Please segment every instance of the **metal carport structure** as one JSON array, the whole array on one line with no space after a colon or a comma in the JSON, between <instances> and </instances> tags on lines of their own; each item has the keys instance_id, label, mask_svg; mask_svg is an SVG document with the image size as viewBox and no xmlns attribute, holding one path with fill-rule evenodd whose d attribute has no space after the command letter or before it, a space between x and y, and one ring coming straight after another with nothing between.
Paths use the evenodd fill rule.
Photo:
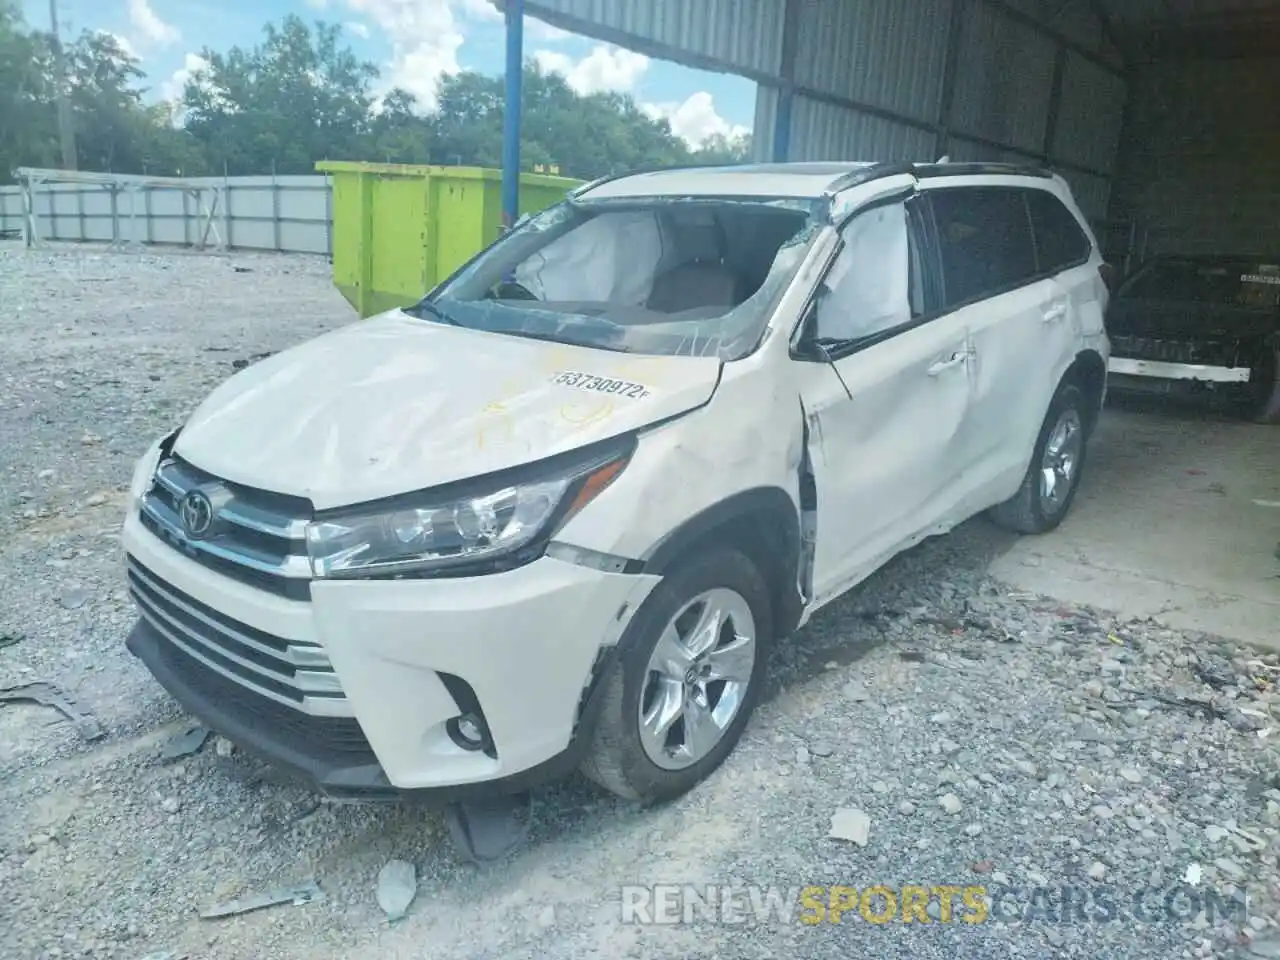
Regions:
<instances>
[{"instance_id":1,"label":"metal carport structure","mask_svg":"<svg viewBox=\"0 0 1280 960\"><path fill-rule=\"evenodd\" d=\"M757 82L754 147L757 159L996 160L1045 164L1066 177L1114 256L1144 242L1164 250L1208 245L1280 247L1280 0L683 0L508 0L503 6L565 29L696 68L737 74ZM519 30L511 38L508 63L520 63Z\"/></svg>"}]
</instances>

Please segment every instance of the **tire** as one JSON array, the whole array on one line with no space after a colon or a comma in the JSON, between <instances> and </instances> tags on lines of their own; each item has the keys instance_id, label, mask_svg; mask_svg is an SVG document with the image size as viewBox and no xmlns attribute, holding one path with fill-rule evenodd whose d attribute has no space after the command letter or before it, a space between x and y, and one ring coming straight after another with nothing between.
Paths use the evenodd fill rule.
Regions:
<instances>
[{"instance_id":1,"label":"tire","mask_svg":"<svg viewBox=\"0 0 1280 960\"><path fill-rule=\"evenodd\" d=\"M620 639L619 653L604 681L602 709L581 772L590 780L619 797L647 805L671 800L687 792L717 769L737 743L761 694L771 642L772 613L769 588L753 563L736 549L716 548L682 563L660 582ZM641 703L653 710L662 694L677 698L690 696L687 682L676 695L671 670L650 670L661 639L666 652L670 626L685 628L711 607L696 602L708 596L712 605L735 611L723 619L717 641L721 654L735 653L736 672L746 677L745 685L731 691L728 679L707 680L705 690L712 713L698 712L699 717L713 716L723 705L725 722L713 746L694 755L664 756L664 766L654 761L655 737L642 735ZM753 654L749 667L743 663L739 632L746 627L754 631ZM668 727L666 737L678 740L684 729L684 713ZM707 663L728 664L730 660L710 657Z\"/></svg>"},{"instance_id":2,"label":"tire","mask_svg":"<svg viewBox=\"0 0 1280 960\"><path fill-rule=\"evenodd\" d=\"M1089 409L1081 388L1073 381L1066 381L1059 388L1052 401L1038 436L1031 461L1021 486L1013 497L991 509L988 514L997 525L1015 532L1032 535L1045 533L1056 528L1070 511L1085 464L1087 430ZM1063 423L1074 421L1079 441L1072 445L1074 461L1068 477L1057 476L1059 487L1055 498L1047 496L1041 478L1046 466L1046 453L1051 441L1057 442L1057 432Z\"/></svg>"}]
</instances>

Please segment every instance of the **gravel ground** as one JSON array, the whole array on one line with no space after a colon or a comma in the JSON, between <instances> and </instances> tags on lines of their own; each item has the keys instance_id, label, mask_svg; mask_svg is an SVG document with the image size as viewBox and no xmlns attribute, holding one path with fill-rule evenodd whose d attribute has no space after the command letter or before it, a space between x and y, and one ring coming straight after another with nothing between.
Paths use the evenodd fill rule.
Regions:
<instances>
[{"instance_id":1,"label":"gravel ground","mask_svg":"<svg viewBox=\"0 0 1280 960\"><path fill-rule=\"evenodd\" d=\"M1009 541L976 521L899 559L777 651L774 690L723 771L679 802L642 812L571 781L539 794L532 843L500 868L469 868L448 849L437 814L412 807L355 807L324 803L213 739L196 755L166 763L160 750L188 721L122 647L134 614L122 589L117 533L132 460L241 361L354 319L317 258L115 254L81 248L33 253L0 244L0 687L49 680L93 712L105 733L91 742L44 706L0 706L0 957L380 958L801 957L1280 957L1276 828L1280 825L1280 761L1272 748L1275 660L1219 641L1012 592L985 575L986 561ZM855 908L837 924L693 911L686 924L621 923L622 884L766 885L789 899L805 885L885 886L908 898L904 885L986 887L1003 919L971 924L960 901L949 923L933 897L923 920L868 923ZM197 915L207 904L313 878L323 899L211 922ZM416 865L419 891L404 920L388 925L374 897L379 870L394 857ZM865 845L829 837L833 814L852 807L870 822ZM1136 919L1127 906L1144 889L1147 913ZM1119 911L1108 923L1098 918L1108 897ZM1248 890L1248 915L1228 908Z\"/></svg>"}]
</instances>

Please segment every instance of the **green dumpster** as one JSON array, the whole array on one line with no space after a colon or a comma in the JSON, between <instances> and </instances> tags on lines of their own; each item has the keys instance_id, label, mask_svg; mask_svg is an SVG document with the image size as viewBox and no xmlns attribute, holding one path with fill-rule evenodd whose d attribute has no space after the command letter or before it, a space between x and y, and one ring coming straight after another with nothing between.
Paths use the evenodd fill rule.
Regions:
<instances>
[{"instance_id":1,"label":"green dumpster","mask_svg":"<svg viewBox=\"0 0 1280 960\"><path fill-rule=\"evenodd\" d=\"M501 234L501 171L486 168L322 161L315 168L330 175L332 182L332 267L334 283L363 318L399 306L410 305ZM561 200L580 181L556 176L521 174L520 214L537 212Z\"/></svg>"}]
</instances>

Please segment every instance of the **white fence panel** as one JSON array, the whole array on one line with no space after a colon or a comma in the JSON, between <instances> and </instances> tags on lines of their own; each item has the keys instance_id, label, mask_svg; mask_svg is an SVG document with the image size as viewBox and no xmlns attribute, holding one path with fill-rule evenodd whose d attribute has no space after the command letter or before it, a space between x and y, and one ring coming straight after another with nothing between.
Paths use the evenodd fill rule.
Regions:
<instances>
[{"instance_id":1,"label":"white fence panel","mask_svg":"<svg viewBox=\"0 0 1280 960\"><path fill-rule=\"evenodd\" d=\"M162 245L195 245L201 240L202 216L194 197L176 190L144 188L135 192L120 190L113 201L111 191L94 184L41 184L33 194L40 240L138 243ZM228 249L267 250L332 255L331 186L325 175L200 178L193 182L222 188L221 207L214 213L213 224ZM0 237L22 237L23 203L19 186L0 186ZM203 194L206 208L212 201L213 190Z\"/></svg>"}]
</instances>

